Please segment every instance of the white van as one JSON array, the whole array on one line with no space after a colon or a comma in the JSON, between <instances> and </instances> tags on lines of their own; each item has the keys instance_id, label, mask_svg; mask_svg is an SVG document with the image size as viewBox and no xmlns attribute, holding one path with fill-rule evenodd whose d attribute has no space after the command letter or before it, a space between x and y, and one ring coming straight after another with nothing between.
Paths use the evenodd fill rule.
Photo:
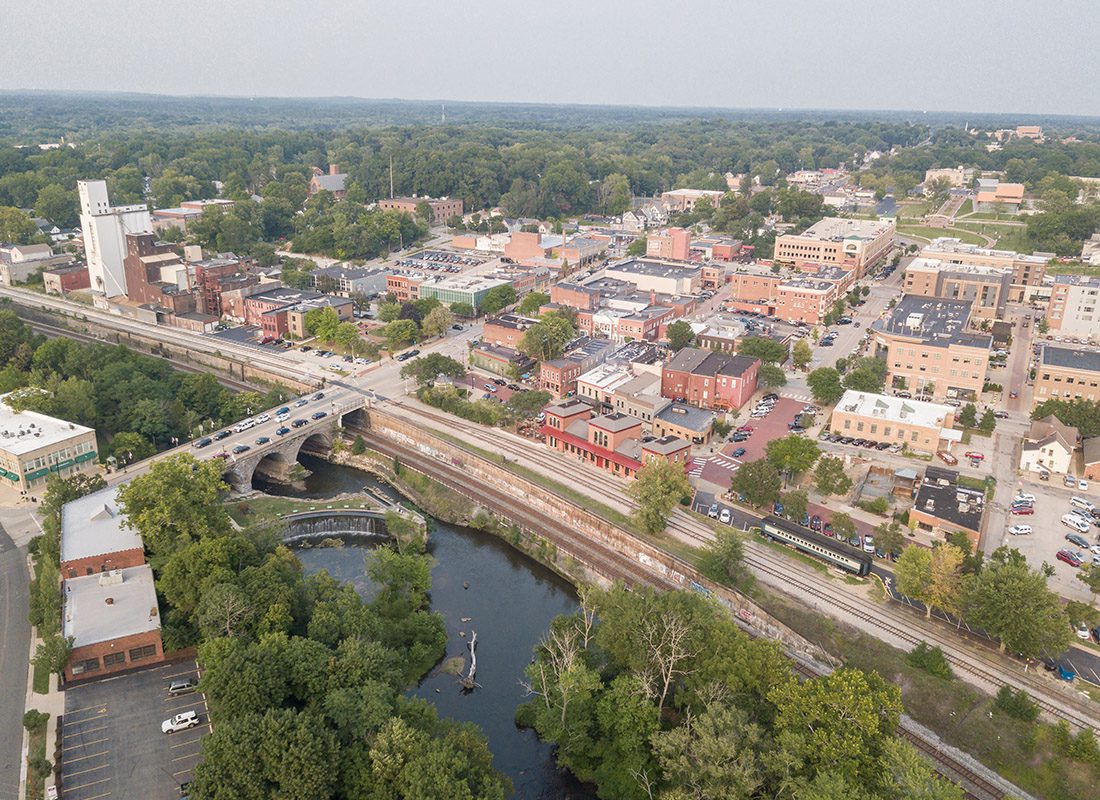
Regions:
<instances>
[{"instance_id":1,"label":"white van","mask_svg":"<svg viewBox=\"0 0 1100 800\"><path fill-rule=\"evenodd\" d=\"M1071 505L1085 510L1091 513L1095 507L1093 503L1084 498L1077 496L1073 496L1070 501Z\"/></svg>"},{"instance_id":2,"label":"white van","mask_svg":"<svg viewBox=\"0 0 1100 800\"><path fill-rule=\"evenodd\" d=\"M1080 533L1085 534L1089 533L1089 524L1081 518L1073 514L1065 514L1061 519L1062 524Z\"/></svg>"}]
</instances>

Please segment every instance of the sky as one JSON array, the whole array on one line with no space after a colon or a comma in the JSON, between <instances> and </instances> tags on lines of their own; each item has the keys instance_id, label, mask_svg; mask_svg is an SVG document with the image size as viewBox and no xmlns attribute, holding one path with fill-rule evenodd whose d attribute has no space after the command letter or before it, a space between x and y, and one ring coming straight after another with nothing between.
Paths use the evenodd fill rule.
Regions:
<instances>
[{"instance_id":1,"label":"sky","mask_svg":"<svg viewBox=\"0 0 1100 800\"><path fill-rule=\"evenodd\" d=\"M1100 27L1100 2L1064 0L1054 8L1029 0L874 0L686 0L597 0L536 3L522 0L191 0L168 4L134 0L52 0L47 15L38 3L0 0L7 46L0 49L0 90L102 90L184 95L377 98L747 108L886 109L1100 115L1100 50L1090 38Z\"/></svg>"}]
</instances>

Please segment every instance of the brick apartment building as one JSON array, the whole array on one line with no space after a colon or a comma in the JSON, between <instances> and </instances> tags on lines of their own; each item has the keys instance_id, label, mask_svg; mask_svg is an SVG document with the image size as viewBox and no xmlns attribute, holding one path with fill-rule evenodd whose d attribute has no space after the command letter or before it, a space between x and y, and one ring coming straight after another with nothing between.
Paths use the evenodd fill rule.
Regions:
<instances>
[{"instance_id":1,"label":"brick apartment building","mask_svg":"<svg viewBox=\"0 0 1100 800\"><path fill-rule=\"evenodd\" d=\"M987 320L1002 319L1011 291L1013 273L1011 269L996 267L968 265L955 265L935 259L920 257L912 260L906 268L903 279L903 288L906 294L966 301L971 301L971 313L974 318Z\"/></svg>"},{"instance_id":2,"label":"brick apartment building","mask_svg":"<svg viewBox=\"0 0 1100 800\"><path fill-rule=\"evenodd\" d=\"M1100 401L1100 353L1046 344L1042 347L1035 376L1033 396L1033 407L1048 399Z\"/></svg>"},{"instance_id":3,"label":"brick apartment building","mask_svg":"<svg viewBox=\"0 0 1100 800\"><path fill-rule=\"evenodd\" d=\"M397 302L402 303L419 300L419 288L424 276L413 274L391 274L386 276L386 292L393 295Z\"/></svg>"},{"instance_id":4,"label":"brick apartment building","mask_svg":"<svg viewBox=\"0 0 1100 800\"><path fill-rule=\"evenodd\" d=\"M257 284L258 280L256 276L242 274L242 267L240 261L234 258L214 258L195 261L191 263L194 273L194 279L199 301L199 306L202 313L220 318L223 312L222 295L227 289Z\"/></svg>"},{"instance_id":5,"label":"brick apartment building","mask_svg":"<svg viewBox=\"0 0 1100 800\"><path fill-rule=\"evenodd\" d=\"M988 249L965 243L956 238L940 237L921 249L920 256L955 265L967 265L1010 270L1012 274L1010 302L1027 302L1033 294L1042 289L1047 263L1054 254L1022 254L1012 251Z\"/></svg>"},{"instance_id":6,"label":"brick apartment building","mask_svg":"<svg viewBox=\"0 0 1100 800\"><path fill-rule=\"evenodd\" d=\"M455 216L463 216L463 201L459 199L422 197L413 196L382 199L378 201L378 207L384 210L392 210L407 213L412 216L416 217L418 206L422 203L427 203L430 210L429 223L433 225L445 224L447 220Z\"/></svg>"},{"instance_id":7,"label":"brick apartment building","mask_svg":"<svg viewBox=\"0 0 1100 800\"><path fill-rule=\"evenodd\" d=\"M752 358L688 347L679 351L663 369L661 395L667 398L684 398L686 402L703 408L727 410L739 410L756 391L760 360Z\"/></svg>"},{"instance_id":8,"label":"brick apartment building","mask_svg":"<svg viewBox=\"0 0 1100 800\"><path fill-rule=\"evenodd\" d=\"M65 295L71 292L90 288L90 275L87 265L81 264L69 266L52 268L42 271L44 289L47 294Z\"/></svg>"},{"instance_id":9,"label":"brick apartment building","mask_svg":"<svg viewBox=\"0 0 1100 800\"><path fill-rule=\"evenodd\" d=\"M987 375L992 338L987 335L968 332L971 302L906 295L882 320L874 322L871 327L877 355L887 360L887 386L896 390L905 390L922 399L941 400L947 398L975 401L981 394Z\"/></svg>"},{"instance_id":10,"label":"brick apartment building","mask_svg":"<svg viewBox=\"0 0 1100 800\"><path fill-rule=\"evenodd\" d=\"M517 350L527 330L539 320L516 314L509 313L485 319L482 341L497 346Z\"/></svg>"},{"instance_id":11,"label":"brick apartment building","mask_svg":"<svg viewBox=\"0 0 1100 800\"><path fill-rule=\"evenodd\" d=\"M804 264L810 263L835 265L854 271L857 277L864 275L875 265L882 262L892 250L896 226L894 222L859 220L827 217L814 224L801 234L785 234L776 238L774 259L776 263L785 264L799 268Z\"/></svg>"},{"instance_id":12,"label":"brick apartment building","mask_svg":"<svg viewBox=\"0 0 1100 800\"><path fill-rule=\"evenodd\" d=\"M659 233L650 233L646 239L646 257L652 258L681 261L689 260L691 247L691 233L684 228L674 227Z\"/></svg>"}]
</instances>

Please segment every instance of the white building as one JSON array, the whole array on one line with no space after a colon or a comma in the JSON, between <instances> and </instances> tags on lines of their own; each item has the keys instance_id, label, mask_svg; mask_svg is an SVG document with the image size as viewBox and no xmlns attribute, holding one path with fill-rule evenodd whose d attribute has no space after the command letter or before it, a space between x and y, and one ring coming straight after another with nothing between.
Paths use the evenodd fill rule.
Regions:
<instances>
[{"instance_id":1,"label":"white building","mask_svg":"<svg viewBox=\"0 0 1100 800\"><path fill-rule=\"evenodd\" d=\"M152 232L152 220L146 204L112 207L109 202L106 182L102 180L89 181L78 181L81 225L92 291L111 297L126 294L126 284L123 260L126 255L126 234Z\"/></svg>"},{"instance_id":2,"label":"white building","mask_svg":"<svg viewBox=\"0 0 1100 800\"><path fill-rule=\"evenodd\" d=\"M1065 425L1053 414L1043 419L1034 421L1023 442L1020 461L1020 470L1039 473L1048 472L1063 474L1071 472L1075 451L1080 440L1078 428Z\"/></svg>"}]
</instances>

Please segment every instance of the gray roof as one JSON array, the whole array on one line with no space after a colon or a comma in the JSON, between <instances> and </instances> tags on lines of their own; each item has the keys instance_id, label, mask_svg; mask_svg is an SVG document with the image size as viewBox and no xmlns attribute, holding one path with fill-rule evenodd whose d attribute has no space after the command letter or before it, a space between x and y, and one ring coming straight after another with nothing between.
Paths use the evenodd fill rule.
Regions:
<instances>
[{"instance_id":1,"label":"gray roof","mask_svg":"<svg viewBox=\"0 0 1100 800\"><path fill-rule=\"evenodd\" d=\"M160 629L160 620L152 570L148 565L134 567L65 580L63 634L74 638L74 648Z\"/></svg>"},{"instance_id":2,"label":"gray roof","mask_svg":"<svg viewBox=\"0 0 1100 800\"><path fill-rule=\"evenodd\" d=\"M144 547L137 531L124 526L124 518L117 500L118 487L116 485L85 496L66 504L62 510L60 552L61 562Z\"/></svg>"},{"instance_id":3,"label":"gray roof","mask_svg":"<svg viewBox=\"0 0 1100 800\"><path fill-rule=\"evenodd\" d=\"M1083 460L1086 465L1100 463L1100 436L1084 440L1083 447L1084 456Z\"/></svg>"},{"instance_id":4,"label":"gray roof","mask_svg":"<svg viewBox=\"0 0 1100 800\"><path fill-rule=\"evenodd\" d=\"M906 294L884 319L874 322L871 328L897 335L918 339L929 345L946 347L951 344L988 349L993 341L990 336L964 332L973 306L970 301L944 299Z\"/></svg>"},{"instance_id":5,"label":"gray roof","mask_svg":"<svg viewBox=\"0 0 1100 800\"><path fill-rule=\"evenodd\" d=\"M335 192L346 190L346 184L347 174L337 174L333 175L323 174L314 178L319 189Z\"/></svg>"},{"instance_id":6,"label":"gray roof","mask_svg":"<svg viewBox=\"0 0 1100 800\"><path fill-rule=\"evenodd\" d=\"M736 377L741 375L756 363L757 359L751 357L711 351L698 348L683 348L669 363L665 369L686 372L697 375L723 375Z\"/></svg>"},{"instance_id":7,"label":"gray roof","mask_svg":"<svg viewBox=\"0 0 1100 800\"><path fill-rule=\"evenodd\" d=\"M618 413L613 413L595 417L589 421L590 425L612 432L619 432L640 425L640 421L635 417Z\"/></svg>"},{"instance_id":8,"label":"gray roof","mask_svg":"<svg viewBox=\"0 0 1100 800\"><path fill-rule=\"evenodd\" d=\"M1043 346L1041 358L1041 364L1043 365L1100 372L1100 353L1048 345Z\"/></svg>"},{"instance_id":9,"label":"gray roof","mask_svg":"<svg viewBox=\"0 0 1100 800\"><path fill-rule=\"evenodd\" d=\"M667 455L681 450L690 446L688 442L676 436L669 435L643 442L642 447L643 450L663 455Z\"/></svg>"},{"instance_id":10,"label":"gray roof","mask_svg":"<svg viewBox=\"0 0 1100 800\"><path fill-rule=\"evenodd\" d=\"M709 431L712 427L715 416L713 412L682 403L674 402L660 411L656 416L659 419L683 428L702 433Z\"/></svg>"},{"instance_id":11,"label":"gray roof","mask_svg":"<svg viewBox=\"0 0 1100 800\"><path fill-rule=\"evenodd\" d=\"M544 413L553 414L560 416L567 416L578 413L582 411L590 411L592 406L576 398L569 398L549 405L544 408Z\"/></svg>"}]
</instances>

